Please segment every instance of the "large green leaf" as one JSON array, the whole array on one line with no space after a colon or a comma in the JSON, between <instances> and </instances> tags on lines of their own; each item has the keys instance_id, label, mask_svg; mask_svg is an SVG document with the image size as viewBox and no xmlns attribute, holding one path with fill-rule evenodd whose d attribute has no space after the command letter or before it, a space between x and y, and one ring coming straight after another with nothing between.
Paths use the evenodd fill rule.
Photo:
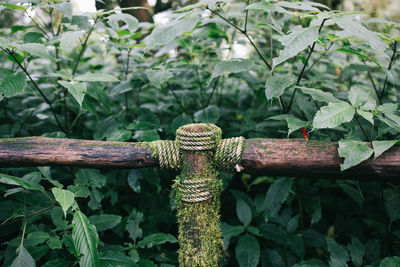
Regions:
<instances>
[{"instance_id":1,"label":"large green leaf","mask_svg":"<svg viewBox=\"0 0 400 267\"><path fill-rule=\"evenodd\" d=\"M42 45L44 44L34 43L28 43L24 44L14 44L15 47L19 50L25 51L31 55L50 60L51 61L58 61L58 59L50 55L49 51L46 46Z\"/></svg>"},{"instance_id":2,"label":"large green leaf","mask_svg":"<svg viewBox=\"0 0 400 267\"><path fill-rule=\"evenodd\" d=\"M236 258L238 262L240 267L255 267L258 265L260 256L260 248L259 244L257 240L254 236L247 234L245 235L240 237L236 245L235 250Z\"/></svg>"},{"instance_id":3,"label":"large green leaf","mask_svg":"<svg viewBox=\"0 0 400 267\"><path fill-rule=\"evenodd\" d=\"M252 213L250 208L247 203L243 200L239 198L236 202L236 212L239 219L245 226L249 225L252 219Z\"/></svg>"},{"instance_id":4,"label":"large green leaf","mask_svg":"<svg viewBox=\"0 0 400 267\"><path fill-rule=\"evenodd\" d=\"M65 81L58 81L58 83L59 83L66 88L67 88L68 91L74 98L79 104L81 106L87 90L86 84L73 81L69 82Z\"/></svg>"},{"instance_id":5,"label":"large green leaf","mask_svg":"<svg viewBox=\"0 0 400 267\"><path fill-rule=\"evenodd\" d=\"M218 120L220 116L220 113L218 107L212 105L204 109L198 111L194 113L194 120L197 122L207 123L211 123L215 124Z\"/></svg>"},{"instance_id":6,"label":"large green leaf","mask_svg":"<svg viewBox=\"0 0 400 267\"><path fill-rule=\"evenodd\" d=\"M222 75L226 74L243 72L245 71L249 71L253 65L253 61L249 59L233 59L231 60L221 61L216 64L214 69L210 80Z\"/></svg>"},{"instance_id":7,"label":"large green leaf","mask_svg":"<svg viewBox=\"0 0 400 267\"><path fill-rule=\"evenodd\" d=\"M139 193L141 192L141 180L144 179L144 176L141 170L133 169L129 171L129 172L127 180L129 185L134 191L134 192Z\"/></svg>"},{"instance_id":8,"label":"large green leaf","mask_svg":"<svg viewBox=\"0 0 400 267\"><path fill-rule=\"evenodd\" d=\"M337 25L343 29L343 31L336 33L339 37L343 38L347 38L352 37L370 45L374 49L383 51L389 46L380 38L378 34L374 32L369 30L362 25L359 20L354 20L352 16L333 16L333 20Z\"/></svg>"},{"instance_id":9,"label":"large green leaf","mask_svg":"<svg viewBox=\"0 0 400 267\"><path fill-rule=\"evenodd\" d=\"M95 267L100 267L99 255L97 249L99 239L97 232L95 228L89 221L87 217L80 211L76 211L73 218L72 225L73 226L72 235L73 242L76 250L82 255L80 259L80 266Z\"/></svg>"},{"instance_id":10,"label":"large green leaf","mask_svg":"<svg viewBox=\"0 0 400 267\"><path fill-rule=\"evenodd\" d=\"M309 27L307 28L297 27L292 30L290 34L281 37L279 40L282 44L284 48L280 53L278 57L273 59L273 68L282 63L301 52L318 39L318 27Z\"/></svg>"},{"instance_id":11,"label":"large green leaf","mask_svg":"<svg viewBox=\"0 0 400 267\"><path fill-rule=\"evenodd\" d=\"M106 251L100 255L100 262L102 267L116 267L131 266L135 266L135 263L132 258L128 257L124 253L116 251Z\"/></svg>"},{"instance_id":12,"label":"large green leaf","mask_svg":"<svg viewBox=\"0 0 400 267\"><path fill-rule=\"evenodd\" d=\"M368 146L367 147L367 143L359 141L339 140L339 147L338 151L340 157L344 158L344 161L342 165L341 163L341 169L342 171L354 166L370 158L370 157L373 153L374 150Z\"/></svg>"},{"instance_id":13,"label":"large green leaf","mask_svg":"<svg viewBox=\"0 0 400 267\"><path fill-rule=\"evenodd\" d=\"M289 194L289 192L291 188L293 180L292 178L280 178L271 185L267 192L264 202L264 206L266 209L269 215L274 215L279 211L281 206L286 200Z\"/></svg>"},{"instance_id":14,"label":"large green leaf","mask_svg":"<svg viewBox=\"0 0 400 267\"><path fill-rule=\"evenodd\" d=\"M3 95L6 97L11 97L16 95L20 93L25 90L26 84L26 76L23 72L19 72L11 75L5 78L0 84L0 96Z\"/></svg>"},{"instance_id":15,"label":"large green leaf","mask_svg":"<svg viewBox=\"0 0 400 267\"><path fill-rule=\"evenodd\" d=\"M99 232L114 228L116 226L121 222L122 217L118 215L108 214L102 214L100 215L94 215L89 217L90 222L95 225L98 232Z\"/></svg>"},{"instance_id":16,"label":"large green leaf","mask_svg":"<svg viewBox=\"0 0 400 267\"><path fill-rule=\"evenodd\" d=\"M312 97L312 99L318 101L328 103L338 103L343 102L343 101L337 98L330 93L329 92L325 92L319 89L303 87L298 87L304 94L306 94Z\"/></svg>"},{"instance_id":17,"label":"large green leaf","mask_svg":"<svg viewBox=\"0 0 400 267\"><path fill-rule=\"evenodd\" d=\"M363 257L365 253L365 249L363 245L356 237L352 236L351 239L351 243L347 246L351 257L351 259L354 265L358 267L358 266L362 266L363 261Z\"/></svg>"},{"instance_id":18,"label":"large green leaf","mask_svg":"<svg viewBox=\"0 0 400 267\"><path fill-rule=\"evenodd\" d=\"M76 81L97 82L118 82L119 80L112 75L111 74L103 73L91 73L90 72L83 74L76 77L75 78Z\"/></svg>"},{"instance_id":19,"label":"large green leaf","mask_svg":"<svg viewBox=\"0 0 400 267\"><path fill-rule=\"evenodd\" d=\"M285 230L275 224L269 223L267 223L260 226L259 229L265 239L273 241L286 246L287 245L291 243L290 237Z\"/></svg>"},{"instance_id":20,"label":"large green leaf","mask_svg":"<svg viewBox=\"0 0 400 267\"><path fill-rule=\"evenodd\" d=\"M385 207L386 211L390 218L391 222L393 222L400 219L400 191L399 187L393 187L395 188L385 189L384 191Z\"/></svg>"},{"instance_id":21,"label":"large green leaf","mask_svg":"<svg viewBox=\"0 0 400 267\"><path fill-rule=\"evenodd\" d=\"M337 103L331 103L327 106L322 107L316 114L313 121L313 127L318 129L323 128L335 128L343 123L350 122L353 118L355 113L355 109L346 102L341 102Z\"/></svg>"},{"instance_id":22,"label":"large green leaf","mask_svg":"<svg viewBox=\"0 0 400 267\"><path fill-rule=\"evenodd\" d=\"M392 256L394 257L387 257L382 260L379 266L380 267L400 267L400 257L396 256Z\"/></svg>"},{"instance_id":23,"label":"large green leaf","mask_svg":"<svg viewBox=\"0 0 400 267\"><path fill-rule=\"evenodd\" d=\"M333 239L329 238L326 238L329 254L330 252L330 260L332 265L333 263L333 266L342 267L344 267L348 265L346 264L349 260L349 256L347 250L342 246L336 243Z\"/></svg>"},{"instance_id":24,"label":"large green leaf","mask_svg":"<svg viewBox=\"0 0 400 267\"><path fill-rule=\"evenodd\" d=\"M138 247L142 248L146 248L144 247L150 248L156 245L158 245L163 244L167 242L172 243L177 243L177 241L175 237L170 234L158 233L154 233L156 234L152 234L145 237L138 243Z\"/></svg>"},{"instance_id":25,"label":"large green leaf","mask_svg":"<svg viewBox=\"0 0 400 267\"><path fill-rule=\"evenodd\" d=\"M361 108L365 110L374 110L376 107L376 101L374 98L373 92L359 86L354 86L350 89L349 93L348 98L351 104L354 106Z\"/></svg>"},{"instance_id":26,"label":"large green leaf","mask_svg":"<svg viewBox=\"0 0 400 267\"><path fill-rule=\"evenodd\" d=\"M267 100L269 100L273 98L281 96L284 92L286 88L287 88L294 83L290 76L286 75L275 75L270 78L266 81L265 88L265 93Z\"/></svg>"},{"instance_id":27,"label":"large green leaf","mask_svg":"<svg viewBox=\"0 0 400 267\"><path fill-rule=\"evenodd\" d=\"M108 24L116 31L120 29L119 25L119 21L122 21L127 25L130 32L133 33L139 28L139 21L133 16L129 14L123 13L119 13L121 14L113 14L109 16L108 17Z\"/></svg>"},{"instance_id":28,"label":"large green leaf","mask_svg":"<svg viewBox=\"0 0 400 267\"><path fill-rule=\"evenodd\" d=\"M301 120L291 115L289 115L286 117L286 121L288 126L288 136L293 132L302 128L305 128L308 124L308 122L306 121Z\"/></svg>"},{"instance_id":29,"label":"large green leaf","mask_svg":"<svg viewBox=\"0 0 400 267\"><path fill-rule=\"evenodd\" d=\"M66 217L66 213L69 208L70 207L71 207L74 201L74 193L71 192L67 190L64 190L56 187L52 189L52 192L56 200L61 206L64 213L65 218Z\"/></svg>"},{"instance_id":30,"label":"large green leaf","mask_svg":"<svg viewBox=\"0 0 400 267\"><path fill-rule=\"evenodd\" d=\"M0 173L0 183L3 183L11 185L15 185L20 186L26 189L42 191L43 193L44 189L41 185L40 185L36 183L26 180L16 177Z\"/></svg>"},{"instance_id":31,"label":"large green leaf","mask_svg":"<svg viewBox=\"0 0 400 267\"><path fill-rule=\"evenodd\" d=\"M35 267L36 265L34 260L28 251L22 246L18 248L18 254L14 261L12 263L10 267Z\"/></svg>"},{"instance_id":32,"label":"large green leaf","mask_svg":"<svg viewBox=\"0 0 400 267\"><path fill-rule=\"evenodd\" d=\"M64 51L68 51L74 48L75 46L78 42L77 42L84 32L82 31L67 31L62 34L60 38L60 48Z\"/></svg>"},{"instance_id":33,"label":"large green leaf","mask_svg":"<svg viewBox=\"0 0 400 267\"><path fill-rule=\"evenodd\" d=\"M383 141L373 141L372 144L374 151L374 159L375 159L381 155L383 153L388 150L399 141L397 140L387 140Z\"/></svg>"},{"instance_id":34,"label":"large green leaf","mask_svg":"<svg viewBox=\"0 0 400 267\"><path fill-rule=\"evenodd\" d=\"M169 43L173 40L178 36L186 32L192 31L199 21L199 18L195 17L185 17L185 18L168 23L155 28L150 35L145 41L146 45L151 49L157 46L161 46Z\"/></svg>"}]
</instances>

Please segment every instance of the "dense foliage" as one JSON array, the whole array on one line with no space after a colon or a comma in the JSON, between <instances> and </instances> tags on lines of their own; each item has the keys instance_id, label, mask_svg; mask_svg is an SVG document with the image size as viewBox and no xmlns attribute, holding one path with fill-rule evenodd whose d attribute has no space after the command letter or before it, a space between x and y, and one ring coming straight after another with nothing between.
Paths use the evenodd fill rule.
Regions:
<instances>
[{"instance_id":1,"label":"dense foliage","mask_svg":"<svg viewBox=\"0 0 400 267\"><path fill-rule=\"evenodd\" d=\"M368 18L367 14L335 12L317 2L263 1L219 1L204 0L192 5L181 6L174 2L173 11L164 12L164 24L139 23L134 17L119 10L101 10L93 14L74 15L68 1L8 1L0 2L0 14L14 12L19 20L11 28L0 28L0 138L47 135L51 137L125 141L149 141L174 138L177 127L192 122L212 122L221 127L225 136L292 138L339 141L339 155L344 158L343 170L383 153L400 139L398 46L400 39L400 23ZM170 188L176 174L154 168L137 170L100 170L60 167L2 168L0 176L0 260L3 266L151 266L177 266L177 229L174 204ZM235 174L221 173L223 183L221 225L225 250L222 266L399 266L400 187L392 183L378 182L352 181L279 177L254 177L243 173Z\"/></svg>"}]
</instances>

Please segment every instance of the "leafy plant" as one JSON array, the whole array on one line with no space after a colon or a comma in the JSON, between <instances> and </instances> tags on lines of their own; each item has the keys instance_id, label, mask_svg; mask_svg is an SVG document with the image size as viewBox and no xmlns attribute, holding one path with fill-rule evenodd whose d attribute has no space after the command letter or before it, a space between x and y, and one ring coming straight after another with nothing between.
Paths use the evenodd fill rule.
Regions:
<instances>
[{"instance_id":1,"label":"leafy plant","mask_svg":"<svg viewBox=\"0 0 400 267\"><path fill-rule=\"evenodd\" d=\"M118 141L149 141L174 138L177 127L193 122L209 122L218 124L226 136L285 138L303 138L303 131L308 132L308 139L338 142L338 153L343 158L342 171L367 160L378 157L400 141L399 82L398 54L400 23L369 17L362 12L339 12L317 2L305 1L203 1L190 5L175 0L164 24L141 22L121 10L101 10L88 14L73 14L69 1L3 1L0 5L0 14L12 13L17 18L13 26L0 28L0 138L38 136ZM0 173L1 261L4 266L170 266L177 265L177 229L173 203L169 190L175 174L157 169L125 170L98 170L61 167L4 168ZM367 182L356 176L354 181L320 180L221 173L223 183L221 225L226 256L222 260L222 266L396 266L399 261L399 188L396 182Z\"/></svg>"}]
</instances>

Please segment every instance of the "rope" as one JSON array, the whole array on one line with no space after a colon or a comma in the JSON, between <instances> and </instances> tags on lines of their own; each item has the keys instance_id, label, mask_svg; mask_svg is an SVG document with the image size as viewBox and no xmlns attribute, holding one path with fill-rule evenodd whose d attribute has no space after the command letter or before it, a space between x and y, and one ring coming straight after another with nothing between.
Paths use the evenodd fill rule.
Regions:
<instances>
[{"instance_id":1,"label":"rope","mask_svg":"<svg viewBox=\"0 0 400 267\"><path fill-rule=\"evenodd\" d=\"M176 140L179 144L180 149L190 151L199 151L210 150L215 149L217 145L216 141L221 137L222 133L221 129L215 125L209 124L208 127L209 131L199 132L201 133L195 132L186 131L185 127L180 127L177 131L177 135Z\"/></svg>"},{"instance_id":2,"label":"rope","mask_svg":"<svg viewBox=\"0 0 400 267\"><path fill-rule=\"evenodd\" d=\"M174 141L168 140L162 141L164 140L161 140L157 141L157 148L160 167L166 169L179 169L180 165L180 157L179 148L176 142Z\"/></svg>"},{"instance_id":3,"label":"rope","mask_svg":"<svg viewBox=\"0 0 400 267\"><path fill-rule=\"evenodd\" d=\"M244 141L245 139L242 137L234 137L236 138L223 139L219 144L216 150L215 155L215 160L221 170L231 172L235 170L239 172L243 170L243 168L240 164Z\"/></svg>"},{"instance_id":4,"label":"rope","mask_svg":"<svg viewBox=\"0 0 400 267\"><path fill-rule=\"evenodd\" d=\"M176 181L177 188L179 191L181 195L181 200L185 202L189 202L191 203L204 201L209 199L213 197L209 189L208 182L212 180L205 178L203 179L192 179Z\"/></svg>"}]
</instances>

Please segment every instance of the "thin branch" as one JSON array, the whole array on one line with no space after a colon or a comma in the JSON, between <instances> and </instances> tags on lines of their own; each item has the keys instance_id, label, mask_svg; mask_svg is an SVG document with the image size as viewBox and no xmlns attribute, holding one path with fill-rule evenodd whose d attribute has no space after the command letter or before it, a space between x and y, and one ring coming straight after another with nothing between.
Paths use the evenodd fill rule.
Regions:
<instances>
[{"instance_id":1,"label":"thin branch","mask_svg":"<svg viewBox=\"0 0 400 267\"><path fill-rule=\"evenodd\" d=\"M391 68L395 59L396 52L397 48L397 42L395 41L393 45L393 53L391 58L390 61L389 65L388 70L391 70ZM381 94L379 98L381 101L383 97L386 89L388 80L388 76L386 76Z\"/></svg>"},{"instance_id":2,"label":"thin branch","mask_svg":"<svg viewBox=\"0 0 400 267\"><path fill-rule=\"evenodd\" d=\"M220 75L215 81L212 92L211 93L209 96L205 106L204 107L204 108L208 107L215 92L218 84L219 83Z\"/></svg>"},{"instance_id":3,"label":"thin branch","mask_svg":"<svg viewBox=\"0 0 400 267\"><path fill-rule=\"evenodd\" d=\"M305 63L304 64L296 83L296 87L300 84L301 79L302 79L307 65L311 56L314 51L315 47L317 41L314 41L314 43L312 45L309 53ZM287 113L290 111L294 98L295 94L297 90L297 87L294 90L291 97L290 101L286 110L286 114ZM324 19L321 24L318 31L318 35L321 31L323 26L327 19Z\"/></svg>"},{"instance_id":4,"label":"thin branch","mask_svg":"<svg viewBox=\"0 0 400 267\"><path fill-rule=\"evenodd\" d=\"M260 51L259 49L254 43L249 36L246 31L243 30L236 25L231 22L219 13L218 12L207 7L206 9L210 11L222 19L230 25L240 32L245 36L256 51L259 56L265 64L271 71L272 69L272 67L271 66L263 55Z\"/></svg>"},{"instance_id":5,"label":"thin branch","mask_svg":"<svg viewBox=\"0 0 400 267\"><path fill-rule=\"evenodd\" d=\"M332 46L333 44L333 42L330 43L330 44L325 50L312 64L305 72L304 75L306 75L320 60L325 56Z\"/></svg>"},{"instance_id":6,"label":"thin branch","mask_svg":"<svg viewBox=\"0 0 400 267\"><path fill-rule=\"evenodd\" d=\"M248 15L249 11L250 10L246 9L245 22L244 26L244 30L242 31L247 32ZM247 7L249 4L249 0L247 0Z\"/></svg>"},{"instance_id":7,"label":"thin branch","mask_svg":"<svg viewBox=\"0 0 400 267\"><path fill-rule=\"evenodd\" d=\"M186 110L181 102L177 96L175 92L171 87L169 83L167 81L167 88L173 95L181 109L185 114L189 114L186 111Z\"/></svg>"},{"instance_id":8,"label":"thin branch","mask_svg":"<svg viewBox=\"0 0 400 267\"><path fill-rule=\"evenodd\" d=\"M363 133L363 134L368 142L369 142L371 141L369 137L368 137L366 132L362 125L361 124L359 120L359 117L356 113L355 118L356 120Z\"/></svg>"},{"instance_id":9,"label":"thin branch","mask_svg":"<svg viewBox=\"0 0 400 267\"><path fill-rule=\"evenodd\" d=\"M381 99L380 99L378 90L376 85L374 81L370 71L367 71L368 77L371 82L372 85L376 95L378 99L380 104L381 104Z\"/></svg>"},{"instance_id":10,"label":"thin branch","mask_svg":"<svg viewBox=\"0 0 400 267\"><path fill-rule=\"evenodd\" d=\"M50 206L37 211L25 216L17 217L16 219L9 221L7 221L7 220L1 223L1 225L6 225L11 224L15 222L23 219L27 219L42 213L53 208L57 206L57 203L54 203L54 204Z\"/></svg>"},{"instance_id":11,"label":"thin branch","mask_svg":"<svg viewBox=\"0 0 400 267\"><path fill-rule=\"evenodd\" d=\"M55 119L57 124L61 130L65 133L66 133L66 131L62 126L56 115L53 107L51 102L50 101L32 78L25 67L21 64L15 56L13 51L7 49L5 50L3 49L5 52L9 54L28 77L30 81L31 81L35 88L40 94L48 105L49 105L51 113L52 113Z\"/></svg>"},{"instance_id":12,"label":"thin branch","mask_svg":"<svg viewBox=\"0 0 400 267\"><path fill-rule=\"evenodd\" d=\"M83 54L86 49L87 43L90 36L93 31L96 24L98 20L98 17L97 17L94 22L92 26L89 30L83 43L82 44L80 52L74 66L72 74L73 76L76 73L80 60Z\"/></svg>"}]
</instances>

